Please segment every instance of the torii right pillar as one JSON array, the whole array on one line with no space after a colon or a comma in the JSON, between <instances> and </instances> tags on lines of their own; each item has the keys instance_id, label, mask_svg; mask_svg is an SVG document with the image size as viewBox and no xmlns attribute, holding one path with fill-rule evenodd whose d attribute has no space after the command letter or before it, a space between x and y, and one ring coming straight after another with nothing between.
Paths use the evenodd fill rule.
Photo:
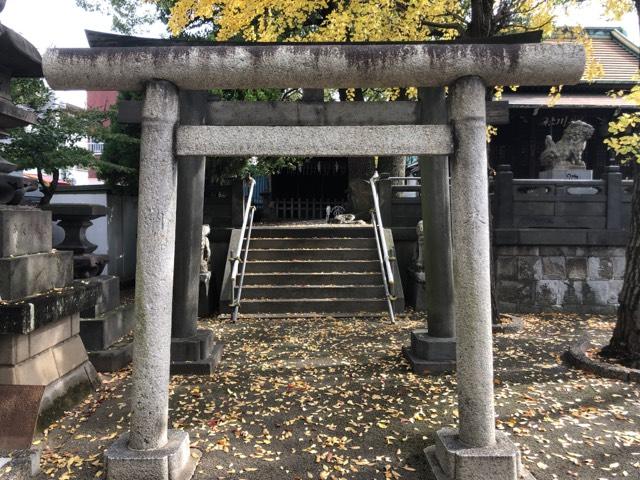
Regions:
<instances>
[{"instance_id":1,"label":"torii right pillar","mask_svg":"<svg viewBox=\"0 0 640 480\"><path fill-rule=\"evenodd\" d=\"M451 192L453 245L454 307L457 341L457 369L459 429L443 428L436 433L436 445L426 449L428 461L437 480L515 480L532 477L522 467L519 451L507 435L495 430L490 282L489 212L487 168L485 85L480 77L470 76L458 79L450 89L449 111L453 132L455 149L452 170Z\"/></svg>"}]
</instances>

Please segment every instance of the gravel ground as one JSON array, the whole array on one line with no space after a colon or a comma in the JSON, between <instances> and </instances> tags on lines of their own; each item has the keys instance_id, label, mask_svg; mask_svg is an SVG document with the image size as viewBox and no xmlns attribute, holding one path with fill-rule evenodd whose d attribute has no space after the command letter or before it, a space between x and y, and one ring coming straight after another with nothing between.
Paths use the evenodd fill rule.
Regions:
<instances>
[{"instance_id":1,"label":"gravel ground","mask_svg":"<svg viewBox=\"0 0 640 480\"><path fill-rule=\"evenodd\" d=\"M424 323L420 318L404 316L394 326L381 319L368 320L327 318L276 320L246 319L235 325L216 320L205 323L226 343L222 365L213 377L174 377L172 383L171 420L174 427L189 430L193 446L204 453L196 474L196 479L430 479L422 450L432 443L436 429L457 423L455 376L423 378L411 374L399 350L408 341L410 331ZM495 336L497 426L510 434L523 453L524 463L538 480L640 478L640 387L597 377L567 368L559 358L569 344L587 331L596 339L605 342L613 327L612 318L557 314L525 317L525 329L518 333ZM103 387L41 434L37 440L44 448L41 478L76 478L89 479L105 477L101 452L127 427L129 370L103 377Z\"/></svg>"}]
</instances>

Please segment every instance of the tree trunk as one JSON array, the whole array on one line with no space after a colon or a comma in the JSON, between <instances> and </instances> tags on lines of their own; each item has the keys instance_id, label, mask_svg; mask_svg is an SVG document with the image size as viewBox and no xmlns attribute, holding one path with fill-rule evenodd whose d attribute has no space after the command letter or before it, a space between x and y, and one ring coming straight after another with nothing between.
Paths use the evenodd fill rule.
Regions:
<instances>
[{"instance_id":1,"label":"tree trunk","mask_svg":"<svg viewBox=\"0 0 640 480\"><path fill-rule=\"evenodd\" d=\"M609 345L603 349L602 355L619 358L626 364L634 368L640 368L640 169L636 169L632 197L632 210L630 230L630 237L626 252L626 265L623 286L619 298L620 302L615 329Z\"/></svg>"},{"instance_id":2,"label":"tree trunk","mask_svg":"<svg viewBox=\"0 0 640 480\"><path fill-rule=\"evenodd\" d=\"M404 156L387 156L383 157L379 157L378 170L381 174L384 173L388 174L393 177L401 177L405 176L405 165L406 165Z\"/></svg>"},{"instance_id":3,"label":"tree trunk","mask_svg":"<svg viewBox=\"0 0 640 480\"><path fill-rule=\"evenodd\" d=\"M44 196L40 199L39 206L47 206L50 202L57 189L59 178L59 173L60 173L58 169L54 169L52 173L52 179L51 183L47 186L44 181L42 169L38 168L37 170L37 174L40 185L40 189Z\"/></svg>"}]
</instances>

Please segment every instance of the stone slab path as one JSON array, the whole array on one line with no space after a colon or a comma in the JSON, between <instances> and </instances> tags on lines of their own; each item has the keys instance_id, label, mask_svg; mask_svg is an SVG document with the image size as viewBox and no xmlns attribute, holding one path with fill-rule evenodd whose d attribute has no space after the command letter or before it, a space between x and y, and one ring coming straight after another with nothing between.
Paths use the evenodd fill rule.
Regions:
<instances>
[{"instance_id":1,"label":"stone slab path","mask_svg":"<svg viewBox=\"0 0 640 480\"><path fill-rule=\"evenodd\" d=\"M455 377L421 378L411 374L399 350L408 343L409 332L424 322L417 317L402 317L395 326L379 319L245 320L235 325L212 320L206 324L227 344L219 371L209 378L173 377L171 419L173 427L189 430L193 446L204 453L195 479L429 479L422 452L438 428L456 423ZM640 387L597 377L567 368L559 357L569 344L587 331L604 341L613 329L612 318L555 314L525 317L525 329L521 333L496 335L495 339L498 428L509 433L521 448L526 465L538 480L640 478ZM127 402L128 370L106 378L102 388L50 427L38 440L44 448L42 478L105 478L102 452L127 426L129 410Z\"/></svg>"}]
</instances>

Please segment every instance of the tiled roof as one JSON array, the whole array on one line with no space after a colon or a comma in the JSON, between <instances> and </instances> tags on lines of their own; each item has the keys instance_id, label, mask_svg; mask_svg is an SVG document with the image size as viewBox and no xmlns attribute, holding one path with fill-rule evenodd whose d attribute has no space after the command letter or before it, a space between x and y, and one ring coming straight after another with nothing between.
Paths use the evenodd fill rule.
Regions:
<instances>
[{"instance_id":1,"label":"tiled roof","mask_svg":"<svg viewBox=\"0 0 640 480\"><path fill-rule=\"evenodd\" d=\"M640 49L634 44L619 30L610 28L594 29L587 28L587 31L592 40L594 58L603 66L604 72L604 76L595 80L598 83L631 83L636 81L639 68L640 54Z\"/></svg>"}]
</instances>

